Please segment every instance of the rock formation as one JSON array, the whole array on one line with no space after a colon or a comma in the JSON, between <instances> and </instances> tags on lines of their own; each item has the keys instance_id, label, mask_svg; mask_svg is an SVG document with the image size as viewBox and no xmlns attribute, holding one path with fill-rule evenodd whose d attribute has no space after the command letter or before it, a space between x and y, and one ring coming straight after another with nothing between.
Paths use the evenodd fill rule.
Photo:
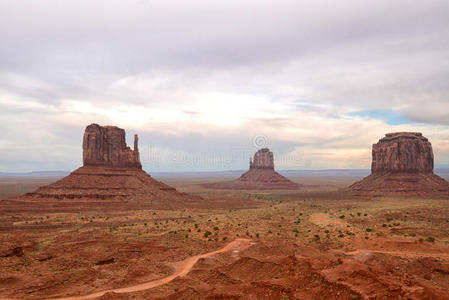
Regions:
<instances>
[{"instance_id":1,"label":"rock formation","mask_svg":"<svg viewBox=\"0 0 449 300\"><path fill-rule=\"evenodd\" d=\"M73 172L69 175L54 183L39 188L34 192L9 200L11 204L20 206L24 203L38 204L41 208L52 210L70 209L76 206L77 209L99 207L106 209L138 208L143 207L165 209L179 207L195 206L204 199L179 192L176 189L154 179L143 170L140 161L137 135L134 136L134 151L126 145L124 129L113 126L102 126L95 124L90 124L85 130L83 142L83 166Z\"/></svg>"},{"instance_id":2,"label":"rock formation","mask_svg":"<svg viewBox=\"0 0 449 300\"><path fill-rule=\"evenodd\" d=\"M413 194L448 193L449 189L449 182L434 174L434 158L431 143L421 133L411 132L388 133L387 135L372 146L372 158L371 175L356 183L350 186L349 189L355 192L377 194L394 193Z\"/></svg>"},{"instance_id":3,"label":"rock formation","mask_svg":"<svg viewBox=\"0 0 449 300\"><path fill-rule=\"evenodd\" d=\"M83 165L88 166L126 167L141 169L140 157L138 149L138 136L134 135L134 150L132 150L126 145L125 130L114 126L101 126L97 124L92 124L86 127L83 140Z\"/></svg>"},{"instance_id":4,"label":"rock formation","mask_svg":"<svg viewBox=\"0 0 449 300\"><path fill-rule=\"evenodd\" d=\"M253 169L269 169L274 170L274 157L272 152L267 148L263 148L256 152L254 156L254 162L252 158L250 158L250 170Z\"/></svg>"},{"instance_id":5,"label":"rock formation","mask_svg":"<svg viewBox=\"0 0 449 300\"><path fill-rule=\"evenodd\" d=\"M254 158L250 158L249 170L240 176L238 180L223 182L204 184L205 187L219 189L255 189L259 190L278 189L299 189L301 185L291 181L274 170L274 158L273 153L267 147L259 150L255 153Z\"/></svg>"},{"instance_id":6,"label":"rock formation","mask_svg":"<svg viewBox=\"0 0 449 300\"><path fill-rule=\"evenodd\" d=\"M421 133L407 132L400 132L398 133L392 133L388 134L377 143L373 145L372 152L372 173L377 173L379 174L397 172L430 173L433 173L434 163L433 151L431 144L427 138L423 137Z\"/></svg>"}]
</instances>

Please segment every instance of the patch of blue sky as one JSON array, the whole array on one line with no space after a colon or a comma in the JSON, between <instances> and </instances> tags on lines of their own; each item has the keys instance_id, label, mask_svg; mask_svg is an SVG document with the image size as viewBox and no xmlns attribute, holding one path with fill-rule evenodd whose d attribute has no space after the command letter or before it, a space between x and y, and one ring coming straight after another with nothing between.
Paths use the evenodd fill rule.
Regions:
<instances>
[{"instance_id":1,"label":"patch of blue sky","mask_svg":"<svg viewBox=\"0 0 449 300\"><path fill-rule=\"evenodd\" d=\"M406 117L403 113L393 110L363 110L359 111L353 112L347 114L347 115L352 116L358 116L364 118L376 119L381 120L390 125L398 125L414 123L413 121Z\"/></svg>"}]
</instances>

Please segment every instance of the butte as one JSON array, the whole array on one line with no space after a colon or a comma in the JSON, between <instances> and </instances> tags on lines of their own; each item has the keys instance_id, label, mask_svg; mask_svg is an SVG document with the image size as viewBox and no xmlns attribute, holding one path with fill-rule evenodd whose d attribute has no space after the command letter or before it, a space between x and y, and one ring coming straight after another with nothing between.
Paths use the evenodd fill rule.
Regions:
<instances>
[{"instance_id":1,"label":"butte","mask_svg":"<svg viewBox=\"0 0 449 300\"><path fill-rule=\"evenodd\" d=\"M34 209L66 211L77 209L124 209L145 208L168 209L182 207L194 207L203 200L203 198L179 192L174 188L154 179L142 169L138 147L138 136L134 135L134 150L126 145L125 130L114 126L101 126L97 124L92 124L86 127L83 140L83 166L74 171L69 175L54 183L39 188L34 192L2 201L2 206L7 206L13 210L25 210Z\"/></svg>"},{"instance_id":2,"label":"butte","mask_svg":"<svg viewBox=\"0 0 449 300\"><path fill-rule=\"evenodd\" d=\"M434 173L434 157L431 142L420 133L412 132L400 132L396 133L390 133L373 145L372 150L372 156L371 175L358 182L355 183L347 189L357 194L371 194L376 195L393 194L416 195L449 195L449 182L440 177Z\"/></svg>"},{"instance_id":3,"label":"butte","mask_svg":"<svg viewBox=\"0 0 449 300\"><path fill-rule=\"evenodd\" d=\"M267 147L259 150L255 153L254 158L250 158L249 170L240 176L237 180L222 182L203 184L204 187L218 189L236 189L240 190L244 189L253 190L264 190L287 189L299 189L301 185L292 181L276 172L274 168L274 158L273 153Z\"/></svg>"}]
</instances>

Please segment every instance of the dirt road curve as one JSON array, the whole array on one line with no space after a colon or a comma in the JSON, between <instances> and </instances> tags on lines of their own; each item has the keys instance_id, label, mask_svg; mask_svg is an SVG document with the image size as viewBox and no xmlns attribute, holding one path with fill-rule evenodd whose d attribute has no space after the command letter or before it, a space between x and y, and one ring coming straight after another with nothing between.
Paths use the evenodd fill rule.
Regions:
<instances>
[{"instance_id":1,"label":"dirt road curve","mask_svg":"<svg viewBox=\"0 0 449 300\"><path fill-rule=\"evenodd\" d=\"M199 259L208 257L217 254L233 250L241 251L251 246L252 245L251 240L247 239L240 238L231 242L224 247L218 250L203 254L191 257L183 261L173 274L167 277L157 280L144 283L137 285L124 288L114 289L102 291L87 295L83 296L66 297L62 298L52 299L53 300L77 300L94 299L103 295L109 292L120 293L127 293L141 291L159 286L167 283L180 276L185 276L192 268Z\"/></svg>"}]
</instances>

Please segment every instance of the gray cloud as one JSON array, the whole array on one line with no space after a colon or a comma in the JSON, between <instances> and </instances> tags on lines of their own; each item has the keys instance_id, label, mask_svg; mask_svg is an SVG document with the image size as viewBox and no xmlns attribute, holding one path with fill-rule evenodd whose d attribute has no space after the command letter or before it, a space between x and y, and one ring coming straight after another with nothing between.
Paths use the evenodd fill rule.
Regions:
<instances>
[{"instance_id":1,"label":"gray cloud","mask_svg":"<svg viewBox=\"0 0 449 300\"><path fill-rule=\"evenodd\" d=\"M426 131L434 138L439 161L449 165L449 146L444 141L448 136L449 112L449 31L449 1L361 1L351 0L337 1L204 1L156 0L141 1L7 0L0 3L0 120L4 134L0 139L0 170L29 169L70 169L80 163L80 135L85 125L92 122L117 124L142 135L142 141L156 146L158 154L194 155L198 153L217 153L228 157L259 133L270 136L271 146L281 155L295 153L307 161L307 151L323 158L320 167L367 166L363 157L369 150L370 144L389 130L416 128ZM350 112L392 109L414 122L406 127L392 126L380 120L350 116ZM246 159L240 158L230 163L229 168L246 167ZM332 149L354 151L354 156L343 157ZM199 166L183 165L181 169L205 169L208 163ZM169 160L156 166L161 170L171 169Z\"/></svg>"}]
</instances>

